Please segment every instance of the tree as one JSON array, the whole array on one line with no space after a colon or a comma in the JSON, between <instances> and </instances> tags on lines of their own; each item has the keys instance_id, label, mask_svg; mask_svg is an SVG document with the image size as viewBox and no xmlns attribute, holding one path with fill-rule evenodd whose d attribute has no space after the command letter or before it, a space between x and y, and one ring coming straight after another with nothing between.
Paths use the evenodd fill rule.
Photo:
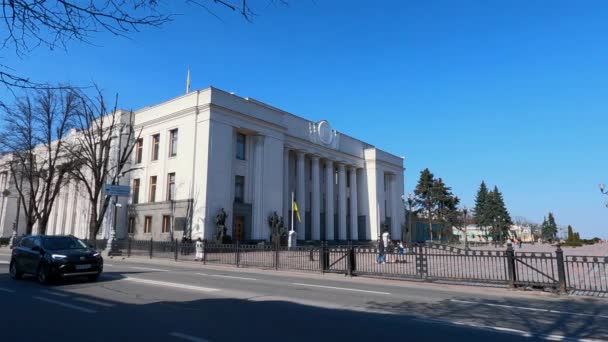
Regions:
<instances>
[{"instance_id":1,"label":"tree","mask_svg":"<svg viewBox=\"0 0 608 342\"><path fill-rule=\"evenodd\" d=\"M557 225L554 218L553 213L549 212L548 216L544 218L543 222L541 226L542 234L543 239L547 241L553 241L556 239L557 233Z\"/></svg>"},{"instance_id":2,"label":"tree","mask_svg":"<svg viewBox=\"0 0 608 342\"><path fill-rule=\"evenodd\" d=\"M574 241L575 238L573 230L570 224L569 226L568 224L567 229L567 241L571 242Z\"/></svg>"},{"instance_id":3,"label":"tree","mask_svg":"<svg viewBox=\"0 0 608 342\"><path fill-rule=\"evenodd\" d=\"M439 233L439 238L441 241L446 226L450 227L458 225L459 217L458 206L460 199L452 194L450 187L446 186L441 178L434 179L432 191L432 199L434 206L434 213L437 220L441 223L443 228L440 228Z\"/></svg>"},{"instance_id":4,"label":"tree","mask_svg":"<svg viewBox=\"0 0 608 342\"><path fill-rule=\"evenodd\" d=\"M480 227L490 226L490 223L487 218L487 213L485 207L487 203L488 190L484 181L482 181L476 196L475 200L475 204L473 216L476 224Z\"/></svg>"},{"instance_id":5,"label":"tree","mask_svg":"<svg viewBox=\"0 0 608 342\"><path fill-rule=\"evenodd\" d=\"M118 185L121 176L131 171L129 167L132 153L142 130L136 131L133 124L134 117L132 112L121 111L117 109L117 96L112 107L108 107L102 93L97 89L96 97L92 99L80 93L81 110L76 115L77 138L68 147L69 155L76 163L76 167L71 169L71 174L85 189L90 207L89 238L94 240L99 232L110 203L111 196L102 193L105 184Z\"/></svg>"},{"instance_id":6,"label":"tree","mask_svg":"<svg viewBox=\"0 0 608 342\"><path fill-rule=\"evenodd\" d=\"M493 237L497 242L508 236L509 229L512 222L510 215L506 207L502 194L495 185L493 191L489 192L486 198L485 213L485 218L492 227L492 233Z\"/></svg>"},{"instance_id":7,"label":"tree","mask_svg":"<svg viewBox=\"0 0 608 342\"><path fill-rule=\"evenodd\" d=\"M3 43L0 49L5 52L9 49L13 49L14 53L21 57L31 53L36 47L44 46L52 50L58 47L66 49L71 41L90 43L95 33L105 32L118 36L125 36L146 27L159 27L173 19L171 13L163 13L164 8L159 0L90 0L86 1L68 0L47 1L33 0L11 0L1 2L2 16L3 20L0 20L0 37ZM185 3L201 7L213 15L208 5L217 5L239 13L248 21L256 15L249 5L250 1L246 0L184 0ZM11 66L0 64L0 82L8 87L31 88L49 88L49 85L33 81L26 76L14 72ZM275 0L270 2L286 4L286 0Z\"/></svg>"},{"instance_id":8,"label":"tree","mask_svg":"<svg viewBox=\"0 0 608 342\"><path fill-rule=\"evenodd\" d=\"M429 226L429 234L431 241L433 238L432 228L433 220L434 196L433 195L434 175L430 172L428 168L426 168L421 172L420 177L416 187L414 191L415 197L415 202L424 212L427 217Z\"/></svg>"},{"instance_id":9,"label":"tree","mask_svg":"<svg viewBox=\"0 0 608 342\"><path fill-rule=\"evenodd\" d=\"M56 198L63 185L68 181L68 176L73 164L72 160L68 158L66 147L69 139L68 134L72 128L74 115L78 110L77 94L71 89L47 89L38 91L17 99L14 106L5 106L2 120L4 124L0 141L0 152L10 155L9 167L26 220L26 233L30 234L37 223L39 235L45 233L52 209Z\"/></svg>"}]
</instances>

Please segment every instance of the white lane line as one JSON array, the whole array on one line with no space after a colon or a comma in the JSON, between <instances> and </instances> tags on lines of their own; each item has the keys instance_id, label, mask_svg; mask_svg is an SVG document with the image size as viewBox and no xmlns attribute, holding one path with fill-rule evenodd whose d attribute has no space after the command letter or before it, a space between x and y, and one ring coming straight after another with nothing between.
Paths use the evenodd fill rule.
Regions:
<instances>
[{"instance_id":1,"label":"white lane line","mask_svg":"<svg viewBox=\"0 0 608 342\"><path fill-rule=\"evenodd\" d=\"M146 279L127 277L123 279L125 280L159 286L176 288L197 291L208 292L212 292L219 291L219 289L204 287L188 285L183 284L175 283L160 281Z\"/></svg>"},{"instance_id":2,"label":"white lane line","mask_svg":"<svg viewBox=\"0 0 608 342\"><path fill-rule=\"evenodd\" d=\"M470 304L491 306L494 307L499 307L513 309L532 311L540 312L544 312L558 314L564 314L576 316L595 317L600 318L604 318L608 319L608 315L597 315L571 312L555 310L547 309L535 308L519 306L514 306L499 304L485 303L470 301L451 299L449 300L453 302Z\"/></svg>"},{"instance_id":3,"label":"white lane line","mask_svg":"<svg viewBox=\"0 0 608 342\"><path fill-rule=\"evenodd\" d=\"M331 289L347 291L359 292L376 294L387 295L391 295L391 293L385 292L374 291L357 289L349 288L345 288L329 286L311 284L297 283L292 283L292 285L303 286L313 287Z\"/></svg>"},{"instance_id":4,"label":"white lane line","mask_svg":"<svg viewBox=\"0 0 608 342\"><path fill-rule=\"evenodd\" d=\"M164 272L168 272L168 270L152 268L143 267L127 266L130 268L144 270L153 271Z\"/></svg>"},{"instance_id":5,"label":"white lane line","mask_svg":"<svg viewBox=\"0 0 608 342\"><path fill-rule=\"evenodd\" d=\"M56 296L61 297L69 297L69 295L55 292L48 290L41 290L39 291L47 294Z\"/></svg>"},{"instance_id":6,"label":"white lane line","mask_svg":"<svg viewBox=\"0 0 608 342\"><path fill-rule=\"evenodd\" d=\"M42 301L54 304L68 308L83 312L92 314L96 313L96 311L83 307L66 303L59 301L47 298L35 296L32 298Z\"/></svg>"},{"instance_id":7,"label":"white lane line","mask_svg":"<svg viewBox=\"0 0 608 342\"><path fill-rule=\"evenodd\" d=\"M104 263L104 266L114 267L114 264L110 264Z\"/></svg>"},{"instance_id":8,"label":"white lane line","mask_svg":"<svg viewBox=\"0 0 608 342\"><path fill-rule=\"evenodd\" d=\"M259 279L244 277L234 276L222 275L210 274L200 273L196 273L197 275L201 275L208 276L226 278L231 279L250 280L256 281Z\"/></svg>"},{"instance_id":9,"label":"white lane line","mask_svg":"<svg viewBox=\"0 0 608 342\"><path fill-rule=\"evenodd\" d=\"M0 288L0 291L5 292L11 293L15 293L15 290L10 289L6 288Z\"/></svg>"},{"instance_id":10,"label":"white lane line","mask_svg":"<svg viewBox=\"0 0 608 342\"><path fill-rule=\"evenodd\" d=\"M169 333L169 335L174 337L183 339L188 341L197 342L209 342L209 340L204 339L189 335L177 332L173 332Z\"/></svg>"},{"instance_id":11,"label":"white lane line","mask_svg":"<svg viewBox=\"0 0 608 342\"><path fill-rule=\"evenodd\" d=\"M0 261L0 264L9 264L9 261Z\"/></svg>"},{"instance_id":12,"label":"white lane line","mask_svg":"<svg viewBox=\"0 0 608 342\"><path fill-rule=\"evenodd\" d=\"M91 304L107 307L114 307L115 305L113 304L95 300L86 298L74 298L75 300Z\"/></svg>"}]
</instances>

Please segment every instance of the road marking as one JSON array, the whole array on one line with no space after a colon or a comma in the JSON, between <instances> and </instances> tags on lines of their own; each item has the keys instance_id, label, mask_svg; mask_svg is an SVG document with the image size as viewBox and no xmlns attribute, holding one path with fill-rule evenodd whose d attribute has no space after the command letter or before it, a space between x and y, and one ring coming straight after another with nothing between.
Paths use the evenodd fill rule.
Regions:
<instances>
[{"instance_id":1,"label":"road marking","mask_svg":"<svg viewBox=\"0 0 608 342\"><path fill-rule=\"evenodd\" d=\"M204 339L189 335L177 332L172 332L168 335L175 337L190 341L195 342L209 342L209 340Z\"/></svg>"},{"instance_id":2,"label":"road marking","mask_svg":"<svg viewBox=\"0 0 608 342\"><path fill-rule=\"evenodd\" d=\"M106 264L108 263L104 264L104 266L114 267L114 264Z\"/></svg>"},{"instance_id":3,"label":"road marking","mask_svg":"<svg viewBox=\"0 0 608 342\"><path fill-rule=\"evenodd\" d=\"M10 289L6 288L0 288L0 291L11 293L15 293L15 290Z\"/></svg>"},{"instance_id":4,"label":"road marking","mask_svg":"<svg viewBox=\"0 0 608 342\"><path fill-rule=\"evenodd\" d=\"M92 314L96 313L96 311L83 307L66 303L59 301L47 298L35 296L32 298L42 301L62 306L68 308L69 308L83 312Z\"/></svg>"},{"instance_id":5,"label":"road marking","mask_svg":"<svg viewBox=\"0 0 608 342\"><path fill-rule=\"evenodd\" d=\"M483 330L496 331L502 332L508 334L516 335L528 338L533 338L542 340L557 341L587 342L600 342L603 340L580 338L571 338L561 335L552 334L550 335L537 335L531 332L510 328L494 326L490 326L471 322L451 321L428 318L415 318L414 321L429 323L433 323L445 325L449 325L464 326Z\"/></svg>"},{"instance_id":6,"label":"road marking","mask_svg":"<svg viewBox=\"0 0 608 342\"><path fill-rule=\"evenodd\" d=\"M168 270L160 269L151 268L143 267L127 266L134 269L146 270L153 271L164 272L168 272Z\"/></svg>"},{"instance_id":7,"label":"road marking","mask_svg":"<svg viewBox=\"0 0 608 342\"><path fill-rule=\"evenodd\" d=\"M571 312L555 310L547 309L535 308L519 306L513 306L501 304L483 303L479 302L451 299L449 300L453 302L470 304L491 306L494 307L498 307L523 310L540 312L544 312L558 314L564 314L576 316L596 317L600 318L604 318L608 319L608 315L596 315L580 313Z\"/></svg>"},{"instance_id":8,"label":"road marking","mask_svg":"<svg viewBox=\"0 0 608 342\"><path fill-rule=\"evenodd\" d=\"M219 291L219 289L204 287L188 285L176 283L167 282L152 280L138 278L126 277L125 280L142 283L146 284L153 285L183 289L198 291L207 292L212 292Z\"/></svg>"},{"instance_id":9,"label":"road marking","mask_svg":"<svg viewBox=\"0 0 608 342\"><path fill-rule=\"evenodd\" d=\"M292 285L303 286L332 289L339 290L349 291L360 292L376 294L389 295L391 295L391 293L385 292L374 291L357 289L328 286L320 285L309 284L299 283L292 283Z\"/></svg>"},{"instance_id":10,"label":"road marking","mask_svg":"<svg viewBox=\"0 0 608 342\"><path fill-rule=\"evenodd\" d=\"M250 280L256 281L259 279L244 277L234 276L222 275L210 274L200 273L196 273L197 275L201 275L208 276L226 278L231 279Z\"/></svg>"},{"instance_id":11,"label":"road marking","mask_svg":"<svg viewBox=\"0 0 608 342\"><path fill-rule=\"evenodd\" d=\"M75 300L92 304L102 306L109 307L113 307L116 305L112 304L103 302L91 299L85 298L75 298Z\"/></svg>"},{"instance_id":12,"label":"road marking","mask_svg":"<svg viewBox=\"0 0 608 342\"><path fill-rule=\"evenodd\" d=\"M9 264L9 261L0 261L0 264Z\"/></svg>"},{"instance_id":13,"label":"road marking","mask_svg":"<svg viewBox=\"0 0 608 342\"><path fill-rule=\"evenodd\" d=\"M43 290L39 291L41 292L52 295L60 297L69 297L69 295L55 292L47 290Z\"/></svg>"}]
</instances>

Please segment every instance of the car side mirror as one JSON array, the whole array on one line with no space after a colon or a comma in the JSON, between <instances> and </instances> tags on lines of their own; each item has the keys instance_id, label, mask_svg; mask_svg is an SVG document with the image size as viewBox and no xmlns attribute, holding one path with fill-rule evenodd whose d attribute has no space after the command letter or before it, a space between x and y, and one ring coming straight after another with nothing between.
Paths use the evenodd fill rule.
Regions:
<instances>
[{"instance_id":1,"label":"car side mirror","mask_svg":"<svg viewBox=\"0 0 608 342\"><path fill-rule=\"evenodd\" d=\"M88 244L88 247L92 249L94 249L94 246L92 244Z\"/></svg>"}]
</instances>

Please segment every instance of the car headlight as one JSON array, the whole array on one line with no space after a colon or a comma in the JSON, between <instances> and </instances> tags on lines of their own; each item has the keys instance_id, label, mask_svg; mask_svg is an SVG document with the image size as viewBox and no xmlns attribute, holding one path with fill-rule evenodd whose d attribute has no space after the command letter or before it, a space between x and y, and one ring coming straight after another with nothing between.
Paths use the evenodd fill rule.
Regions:
<instances>
[{"instance_id":1,"label":"car headlight","mask_svg":"<svg viewBox=\"0 0 608 342\"><path fill-rule=\"evenodd\" d=\"M100 255L100 253L98 252L94 254L93 253L93 257L99 257Z\"/></svg>"},{"instance_id":2,"label":"car headlight","mask_svg":"<svg viewBox=\"0 0 608 342\"><path fill-rule=\"evenodd\" d=\"M53 260L62 260L68 257L66 255L56 254L52 254L51 256Z\"/></svg>"}]
</instances>

